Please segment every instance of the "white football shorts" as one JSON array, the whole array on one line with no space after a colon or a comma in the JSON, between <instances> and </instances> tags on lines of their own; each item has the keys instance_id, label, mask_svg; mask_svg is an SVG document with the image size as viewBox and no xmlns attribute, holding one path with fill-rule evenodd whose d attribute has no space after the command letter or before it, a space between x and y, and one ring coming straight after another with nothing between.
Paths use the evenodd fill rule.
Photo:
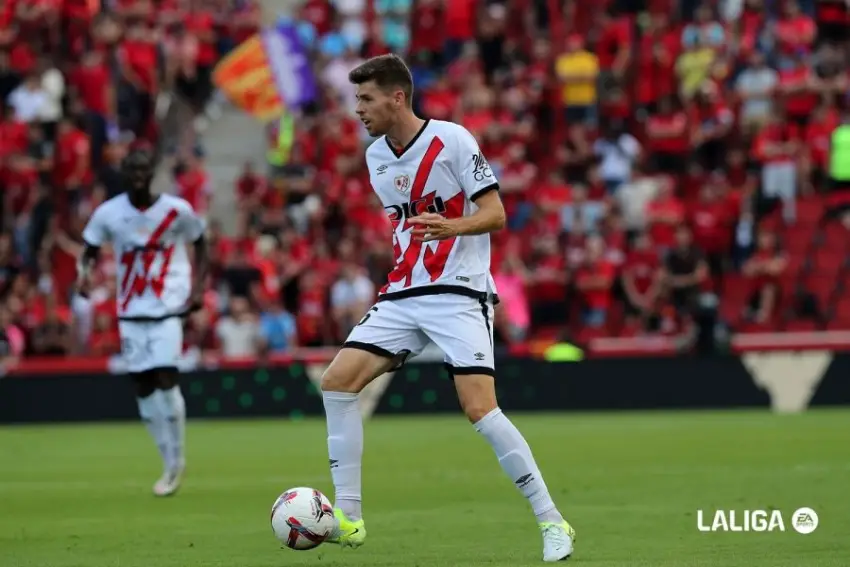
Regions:
<instances>
[{"instance_id":1,"label":"white football shorts","mask_svg":"<svg viewBox=\"0 0 850 567\"><path fill-rule=\"evenodd\" d=\"M119 332L121 340L122 357L128 373L138 373L156 369L177 369L183 348L183 327L181 317L171 317L160 321L119 321Z\"/></svg>"},{"instance_id":2,"label":"white football shorts","mask_svg":"<svg viewBox=\"0 0 850 567\"><path fill-rule=\"evenodd\" d=\"M444 360L449 370L454 376L477 374L494 375L493 331L492 326L493 303L483 296L479 299L457 294L440 294L419 296L377 302L350 333L343 347L356 348L399 360L401 365L407 359L422 352L431 341L444 353Z\"/></svg>"}]
</instances>

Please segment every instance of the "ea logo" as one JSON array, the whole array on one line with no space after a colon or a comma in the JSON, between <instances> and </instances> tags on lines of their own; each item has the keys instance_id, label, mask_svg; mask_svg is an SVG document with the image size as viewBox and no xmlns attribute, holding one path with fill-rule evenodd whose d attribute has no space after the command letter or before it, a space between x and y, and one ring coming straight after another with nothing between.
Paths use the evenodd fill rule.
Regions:
<instances>
[{"instance_id":1,"label":"ea logo","mask_svg":"<svg viewBox=\"0 0 850 567\"><path fill-rule=\"evenodd\" d=\"M791 524L794 530L801 534L809 534L813 532L817 529L819 521L817 513L812 508L804 507L793 512L791 520Z\"/></svg>"}]
</instances>

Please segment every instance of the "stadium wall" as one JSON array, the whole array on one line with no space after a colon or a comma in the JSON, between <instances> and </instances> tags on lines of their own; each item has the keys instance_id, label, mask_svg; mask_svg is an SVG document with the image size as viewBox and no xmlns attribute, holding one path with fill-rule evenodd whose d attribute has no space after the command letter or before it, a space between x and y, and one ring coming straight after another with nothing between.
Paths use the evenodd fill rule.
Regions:
<instances>
[{"instance_id":1,"label":"stadium wall","mask_svg":"<svg viewBox=\"0 0 850 567\"><path fill-rule=\"evenodd\" d=\"M576 363L553 363L526 356L509 356L498 359L498 392L502 407L510 411L548 411L759 408L788 413L800 412L811 406L850 405L850 353L835 353L825 350L811 350L803 352L777 351L708 357L635 357L591 359ZM53 361L25 364L0 380L0 423L70 422L136 419L137 410L130 382L123 374L110 373L108 361ZM186 371L181 377L189 415L195 418L243 417L287 417L296 419L323 413L317 385L327 364L325 357L259 364L246 361L221 364L216 369ZM451 379L439 363L411 364L374 382L361 398L363 415L413 414L455 412L459 410Z\"/></svg>"}]
</instances>

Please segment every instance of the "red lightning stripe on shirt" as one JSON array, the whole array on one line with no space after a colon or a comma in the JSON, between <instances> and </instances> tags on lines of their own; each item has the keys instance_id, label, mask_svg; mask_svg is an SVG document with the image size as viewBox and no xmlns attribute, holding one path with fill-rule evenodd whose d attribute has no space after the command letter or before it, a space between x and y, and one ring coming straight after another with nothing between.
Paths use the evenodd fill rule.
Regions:
<instances>
[{"instance_id":1,"label":"red lightning stripe on shirt","mask_svg":"<svg viewBox=\"0 0 850 567\"><path fill-rule=\"evenodd\" d=\"M450 253L456 243L457 237L453 237L448 239L439 241L436 247L436 252L429 247L426 247L423 263L430 276L431 281L433 282L440 278L445 268ZM459 191L457 194L444 203L446 210L444 214L445 218L450 219L462 217L466 200L466 196L463 191Z\"/></svg>"},{"instance_id":2,"label":"red lightning stripe on shirt","mask_svg":"<svg viewBox=\"0 0 850 567\"><path fill-rule=\"evenodd\" d=\"M164 283L164 279L170 263L173 252L173 247L164 250L163 262L158 276L149 282L149 273L157 253L156 248L161 238L179 216L178 210L172 208L151 234L142 250L128 251L122 255L122 263L126 266L121 288L124 298L122 302L122 311L126 310L132 298L143 294L149 283L157 296L161 295ZM143 269L142 276L134 275L135 261L139 252L141 252ZM130 279L131 275L133 279L131 283Z\"/></svg>"},{"instance_id":3,"label":"red lightning stripe on shirt","mask_svg":"<svg viewBox=\"0 0 850 567\"><path fill-rule=\"evenodd\" d=\"M444 144L438 137L434 137L424 155L417 169L411 191L410 202L416 202L422 199L427 182L437 158L444 148ZM409 287L412 282L412 273L415 265L419 258L424 243L411 238L407 248L402 256L397 259L397 263L394 269L388 276L389 283L404 282L403 287ZM409 230L412 226L405 219L402 225L401 231Z\"/></svg>"}]
</instances>

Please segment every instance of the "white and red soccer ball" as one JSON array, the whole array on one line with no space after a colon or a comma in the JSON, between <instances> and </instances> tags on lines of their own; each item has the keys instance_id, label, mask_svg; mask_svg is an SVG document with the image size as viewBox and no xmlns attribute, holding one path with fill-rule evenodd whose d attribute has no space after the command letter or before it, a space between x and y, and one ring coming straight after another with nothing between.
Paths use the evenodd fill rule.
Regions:
<instances>
[{"instance_id":1,"label":"white and red soccer ball","mask_svg":"<svg viewBox=\"0 0 850 567\"><path fill-rule=\"evenodd\" d=\"M271 511L271 525L276 538L289 548L297 550L308 550L317 547L330 537L335 527L335 521L332 505L328 498L318 490L306 487L298 487L287 490L276 499Z\"/></svg>"}]
</instances>

